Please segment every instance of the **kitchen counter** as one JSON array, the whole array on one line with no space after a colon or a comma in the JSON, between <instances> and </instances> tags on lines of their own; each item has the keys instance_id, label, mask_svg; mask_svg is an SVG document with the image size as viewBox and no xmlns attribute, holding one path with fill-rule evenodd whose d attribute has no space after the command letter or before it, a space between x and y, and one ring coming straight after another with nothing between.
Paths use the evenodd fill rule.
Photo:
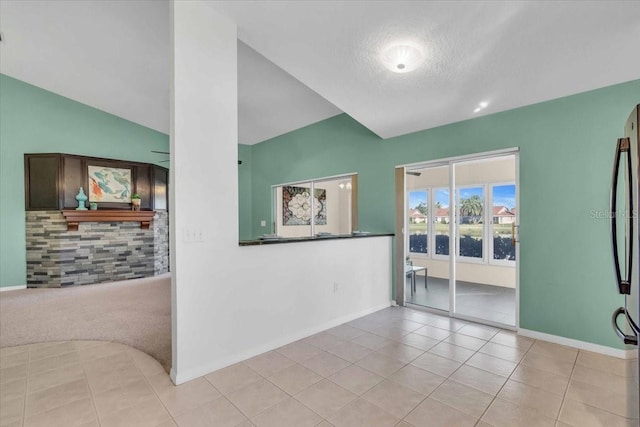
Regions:
<instances>
[{"instance_id":1,"label":"kitchen counter","mask_svg":"<svg viewBox=\"0 0 640 427\"><path fill-rule=\"evenodd\" d=\"M375 237L394 236L394 233L371 233L364 235L333 235L320 237L316 236L298 237L287 238L283 237L275 239L265 239L245 240L239 241L239 245L242 246L270 245L274 244L293 243L306 242L321 241L343 239L355 239Z\"/></svg>"}]
</instances>

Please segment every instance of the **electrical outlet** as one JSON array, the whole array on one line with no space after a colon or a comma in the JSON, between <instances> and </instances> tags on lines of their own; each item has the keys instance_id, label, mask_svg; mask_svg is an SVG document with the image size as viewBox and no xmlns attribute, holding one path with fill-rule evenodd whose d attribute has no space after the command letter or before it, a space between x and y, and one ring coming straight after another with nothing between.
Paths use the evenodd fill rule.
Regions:
<instances>
[{"instance_id":1,"label":"electrical outlet","mask_svg":"<svg viewBox=\"0 0 640 427\"><path fill-rule=\"evenodd\" d=\"M260 222L260 226L262 227L266 227L266 222L265 220L261 220Z\"/></svg>"}]
</instances>

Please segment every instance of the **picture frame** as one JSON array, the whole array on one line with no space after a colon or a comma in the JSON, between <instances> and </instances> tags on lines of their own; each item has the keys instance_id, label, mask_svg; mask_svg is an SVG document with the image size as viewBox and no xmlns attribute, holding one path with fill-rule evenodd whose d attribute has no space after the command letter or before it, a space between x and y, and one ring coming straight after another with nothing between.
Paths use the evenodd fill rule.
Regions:
<instances>
[{"instance_id":1,"label":"picture frame","mask_svg":"<svg viewBox=\"0 0 640 427\"><path fill-rule=\"evenodd\" d=\"M131 203L131 197L133 193L133 189L132 168L118 168L109 166L93 164L95 165L87 165L88 189L89 202L104 203L122 203L126 204Z\"/></svg>"}]
</instances>

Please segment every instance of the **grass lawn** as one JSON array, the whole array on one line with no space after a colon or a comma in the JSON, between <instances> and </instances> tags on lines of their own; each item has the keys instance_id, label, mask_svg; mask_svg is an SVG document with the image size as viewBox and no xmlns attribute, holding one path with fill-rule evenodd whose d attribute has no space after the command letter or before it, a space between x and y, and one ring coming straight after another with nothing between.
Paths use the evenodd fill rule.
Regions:
<instances>
[{"instance_id":1,"label":"grass lawn","mask_svg":"<svg viewBox=\"0 0 640 427\"><path fill-rule=\"evenodd\" d=\"M463 224L459 226L460 233L462 236L481 237L483 236L483 224ZM493 229L495 235L506 236L511 236L512 227L511 224L494 224ZM425 234L427 231L427 224L422 223L420 224L410 224L409 227L410 234ZM449 231L449 224L436 223L436 234L447 234Z\"/></svg>"}]
</instances>

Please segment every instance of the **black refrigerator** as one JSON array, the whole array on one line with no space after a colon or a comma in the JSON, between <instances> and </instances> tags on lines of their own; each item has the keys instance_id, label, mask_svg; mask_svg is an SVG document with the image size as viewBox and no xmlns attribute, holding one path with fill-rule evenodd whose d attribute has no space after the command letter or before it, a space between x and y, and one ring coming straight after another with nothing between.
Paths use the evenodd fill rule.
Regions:
<instances>
[{"instance_id":1,"label":"black refrigerator","mask_svg":"<svg viewBox=\"0 0 640 427\"><path fill-rule=\"evenodd\" d=\"M624 343L635 349L637 355L640 330L639 324L640 320L640 228L638 217L640 210L640 157L640 134L638 126L640 117L640 104L632 111L625 125L623 137L617 140L611 195L611 222L612 248L617 286L617 291L622 295L621 302L624 304L613 313L612 321L614 330ZM640 370L640 359L637 360L638 368L633 374L635 382L633 386L636 391L640 390L640 382L638 378ZM640 401L635 402L640 405Z\"/></svg>"}]
</instances>

